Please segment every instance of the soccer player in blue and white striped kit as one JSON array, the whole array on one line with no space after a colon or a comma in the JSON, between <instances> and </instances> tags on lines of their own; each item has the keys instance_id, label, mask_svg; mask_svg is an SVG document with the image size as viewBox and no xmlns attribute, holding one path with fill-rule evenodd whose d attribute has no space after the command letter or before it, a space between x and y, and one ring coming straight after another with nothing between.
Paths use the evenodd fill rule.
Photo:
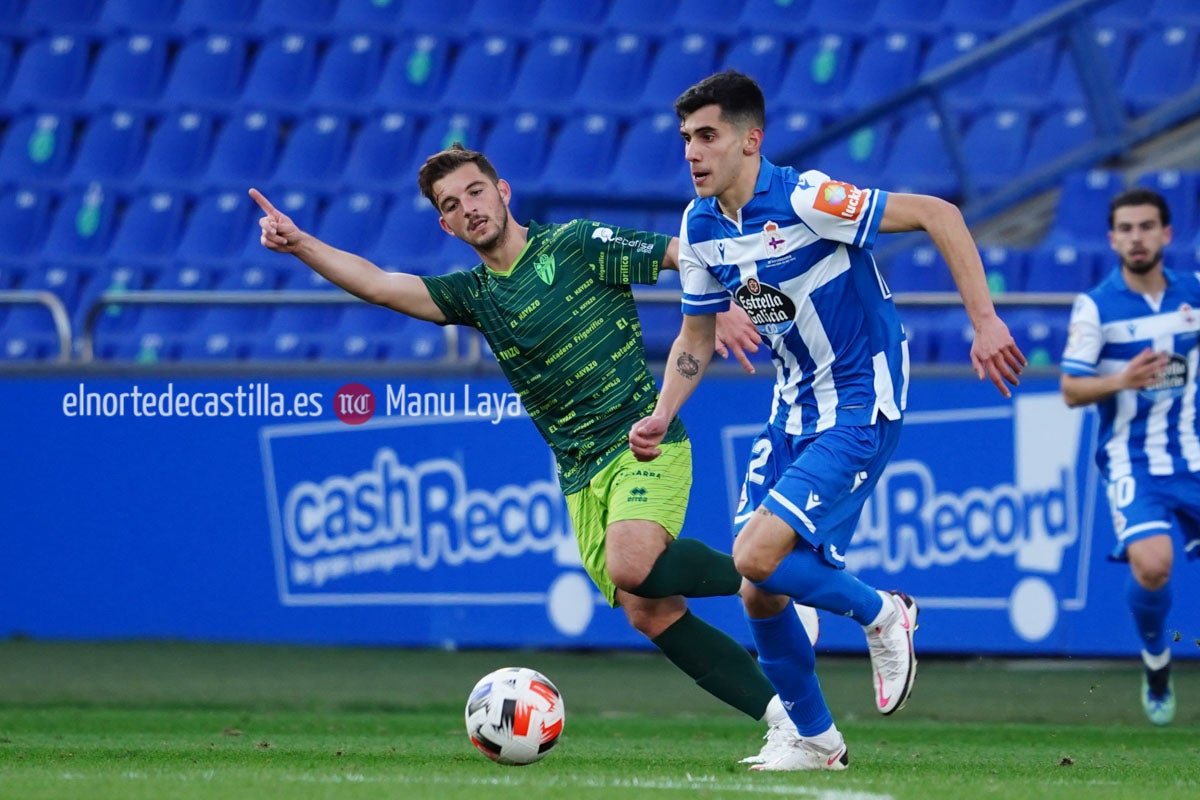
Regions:
<instances>
[{"instance_id":1,"label":"soccer player in blue and white striped kit","mask_svg":"<svg viewBox=\"0 0 1200 800\"><path fill-rule=\"evenodd\" d=\"M726 70L691 87L674 103L697 196L684 213L679 250L684 322L670 354L660 398L653 413L630 429L630 448L642 461L654 458L667 427L696 386L709 362L714 319L735 297L770 344L777 375L771 419L753 445L735 523L734 563L744 578L741 593L760 662L802 737L776 758L751 769L784 770L845 769L848 749L819 688L813 649L788 599L850 617L865 627L871 656L876 706L885 715L900 709L911 688L917 663L911 646L918 605L903 593L878 591L845 570L844 556L863 507L897 443L908 380L907 345L894 302L870 252L877 233L926 229L951 269L976 332L971 358L980 379L988 375L1006 397L1026 362L990 299L979 254L959 211L948 202L928 196L862 189L820 173L775 166L761 155L766 106L759 86L746 75Z\"/></svg>"},{"instance_id":2,"label":"soccer player in blue and white striped kit","mask_svg":"<svg viewBox=\"0 0 1200 800\"><path fill-rule=\"evenodd\" d=\"M1076 299L1062 365L1061 392L1070 406L1097 404L1100 428L1096 460L1107 481L1107 491L1117 542L1112 558L1130 563L1126 595L1141 642L1144 671L1140 698L1149 720L1158 725L1168 725L1175 716L1176 700L1170 677L1170 643L1166 634L1166 618L1171 607L1172 531L1177 523L1189 558L1200 558L1200 443L1196 406L1198 358L1200 354L1200 272L1176 272L1162 267L1163 249L1171 241L1170 212L1165 200L1151 189L1132 188L1114 197L1110 205L1108 238L1121 263L1102 283Z\"/></svg>"}]
</instances>

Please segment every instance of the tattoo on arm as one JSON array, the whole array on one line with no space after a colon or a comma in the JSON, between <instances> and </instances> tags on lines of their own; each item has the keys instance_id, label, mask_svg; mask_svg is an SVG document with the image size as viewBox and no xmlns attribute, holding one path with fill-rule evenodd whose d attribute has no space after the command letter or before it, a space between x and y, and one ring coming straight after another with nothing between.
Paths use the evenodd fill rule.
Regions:
<instances>
[{"instance_id":1,"label":"tattoo on arm","mask_svg":"<svg viewBox=\"0 0 1200 800\"><path fill-rule=\"evenodd\" d=\"M763 516L770 517L775 516L770 510L760 505L754 512Z\"/></svg>"},{"instance_id":2,"label":"tattoo on arm","mask_svg":"<svg viewBox=\"0 0 1200 800\"><path fill-rule=\"evenodd\" d=\"M700 368L700 363L694 356L689 353L685 352L680 354L677 360L676 365L677 372L686 378L691 379L695 378L699 374Z\"/></svg>"}]
</instances>

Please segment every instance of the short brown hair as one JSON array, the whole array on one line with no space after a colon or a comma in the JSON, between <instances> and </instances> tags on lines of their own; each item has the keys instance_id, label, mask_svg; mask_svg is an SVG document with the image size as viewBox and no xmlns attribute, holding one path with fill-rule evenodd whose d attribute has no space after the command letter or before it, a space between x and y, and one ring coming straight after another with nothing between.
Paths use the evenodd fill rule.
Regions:
<instances>
[{"instance_id":1,"label":"short brown hair","mask_svg":"<svg viewBox=\"0 0 1200 800\"><path fill-rule=\"evenodd\" d=\"M1117 195L1111 200L1108 218L1109 231L1113 229L1116 210L1122 207L1144 205L1152 205L1158 209L1160 216L1160 222L1163 227L1169 226L1171 222L1170 211L1165 199L1158 193L1148 188L1142 187L1134 187L1124 191Z\"/></svg>"},{"instance_id":2,"label":"short brown hair","mask_svg":"<svg viewBox=\"0 0 1200 800\"><path fill-rule=\"evenodd\" d=\"M455 142L447 149L429 156L418 172L418 185L421 192L436 208L437 204L432 188L435 183L466 164L474 163L486 177L494 183L499 182L498 172L483 153L465 148L461 142Z\"/></svg>"}]
</instances>

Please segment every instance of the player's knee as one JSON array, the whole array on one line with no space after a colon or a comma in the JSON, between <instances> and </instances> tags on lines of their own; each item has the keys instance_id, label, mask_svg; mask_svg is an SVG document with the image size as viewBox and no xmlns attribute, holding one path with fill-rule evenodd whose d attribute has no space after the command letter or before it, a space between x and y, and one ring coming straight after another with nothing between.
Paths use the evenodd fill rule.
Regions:
<instances>
[{"instance_id":1,"label":"player's knee","mask_svg":"<svg viewBox=\"0 0 1200 800\"><path fill-rule=\"evenodd\" d=\"M641 634L652 640L658 637L682 617L687 610L686 603L681 597L663 599L652 603L623 604L623 609L631 626Z\"/></svg>"},{"instance_id":2,"label":"player's knee","mask_svg":"<svg viewBox=\"0 0 1200 800\"><path fill-rule=\"evenodd\" d=\"M750 581L757 583L764 581L773 573L776 565L768 560L763 558L761 553L757 553L749 548L738 549L736 540L733 555L735 567L739 574Z\"/></svg>"},{"instance_id":3,"label":"player's knee","mask_svg":"<svg viewBox=\"0 0 1200 800\"><path fill-rule=\"evenodd\" d=\"M1159 591L1166 585L1170 577L1171 565L1169 560L1159 558L1155 559L1143 559L1137 562L1130 562L1134 577L1138 584L1149 591Z\"/></svg>"},{"instance_id":4,"label":"player's knee","mask_svg":"<svg viewBox=\"0 0 1200 800\"><path fill-rule=\"evenodd\" d=\"M652 565L646 565L634 562L623 561L618 563L610 563L608 567L609 575L615 586L622 590L632 592L645 581Z\"/></svg>"}]
</instances>

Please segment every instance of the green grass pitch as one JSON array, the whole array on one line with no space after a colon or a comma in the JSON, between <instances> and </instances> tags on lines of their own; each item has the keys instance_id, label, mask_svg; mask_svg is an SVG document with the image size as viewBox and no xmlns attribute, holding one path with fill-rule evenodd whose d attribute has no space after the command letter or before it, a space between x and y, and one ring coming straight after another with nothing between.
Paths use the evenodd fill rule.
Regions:
<instances>
[{"instance_id":1,"label":"green grass pitch","mask_svg":"<svg viewBox=\"0 0 1200 800\"><path fill-rule=\"evenodd\" d=\"M1138 664L1129 662L954 660L924 659L909 706L889 719L873 711L867 657L819 657L822 685L850 747L851 769L840 773L753 774L735 762L759 746L762 726L720 706L652 653L443 652L388 649L136 643L89 644L16 641L0 644L0 799L178 800L396 798L400 800L553 800L794 797L820 800L1050 798L1169 800L1200 797L1200 664L1191 660L1175 665L1179 712L1175 725L1159 730L1145 721L1137 701ZM564 695L567 714L564 736L544 761L527 767L499 767L476 753L463 732L463 704L476 679L496 667L531 666L552 677Z\"/></svg>"}]
</instances>

